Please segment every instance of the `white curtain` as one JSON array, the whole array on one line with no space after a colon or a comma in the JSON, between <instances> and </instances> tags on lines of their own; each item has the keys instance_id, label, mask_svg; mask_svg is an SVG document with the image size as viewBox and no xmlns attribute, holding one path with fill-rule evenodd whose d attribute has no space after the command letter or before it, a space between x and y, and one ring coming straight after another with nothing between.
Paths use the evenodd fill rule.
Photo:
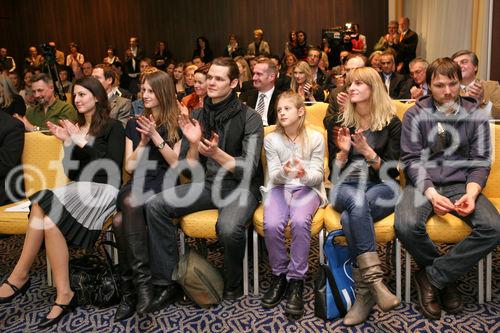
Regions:
<instances>
[{"instance_id":1,"label":"white curtain","mask_svg":"<svg viewBox=\"0 0 500 333\"><path fill-rule=\"evenodd\" d=\"M451 56L454 52L464 49L471 49L471 34L473 2L470 0L404 0L404 15L410 18L410 29L417 32L419 37L419 41L417 51L417 56L421 56L431 62L439 57Z\"/></svg>"}]
</instances>

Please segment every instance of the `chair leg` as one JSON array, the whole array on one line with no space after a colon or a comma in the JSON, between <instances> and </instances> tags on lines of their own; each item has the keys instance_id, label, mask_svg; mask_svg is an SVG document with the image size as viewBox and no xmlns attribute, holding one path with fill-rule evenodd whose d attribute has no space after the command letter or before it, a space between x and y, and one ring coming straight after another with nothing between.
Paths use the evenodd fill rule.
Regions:
<instances>
[{"instance_id":1,"label":"chair leg","mask_svg":"<svg viewBox=\"0 0 500 333\"><path fill-rule=\"evenodd\" d=\"M179 229L179 243L180 241L179 253L180 255L184 255L185 253L185 235L181 229Z\"/></svg>"},{"instance_id":2,"label":"chair leg","mask_svg":"<svg viewBox=\"0 0 500 333\"><path fill-rule=\"evenodd\" d=\"M487 255L486 260L486 302L491 302L492 296L491 297L492 279L492 258L493 252L491 252Z\"/></svg>"},{"instance_id":3,"label":"chair leg","mask_svg":"<svg viewBox=\"0 0 500 333\"><path fill-rule=\"evenodd\" d=\"M408 303L410 302L411 294L410 296L411 288L411 256L408 251L405 251L405 302Z\"/></svg>"},{"instance_id":4,"label":"chair leg","mask_svg":"<svg viewBox=\"0 0 500 333\"><path fill-rule=\"evenodd\" d=\"M401 301L402 297L401 278L402 273L401 260L401 245L398 239L395 239L395 245L396 265L396 295Z\"/></svg>"},{"instance_id":5,"label":"chair leg","mask_svg":"<svg viewBox=\"0 0 500 333\"><path fill-rule=\"evenodd\" d=\"M248 264L248 236L245 240L245 253L243 263L243 291L245 296L247 296L249 287L248 285L249 283Z\"/></svg>"},{"instance_id":6,"label":"chair leg","mask_svg":"<svg viewBox=\"0 0 500 333\"><path fill-rule=\"evenodd\" d=\"M48 256L46 256L47 270L47 282L48 286L54 286L52 277L52 273L51 266Z\"/></svg>"},{"instance_id":7,"label":"chair leg","mask_svg":"<svg viewBox=\"0 0 500 333\"><path fill-rule=\"evenodd\" d=\"M259 270L258 263L259 265L258 258L258 236L257 232L253 229L253 276L254 274L253 287L254 295L257 296L259 295Z\"/></svg>"},{"instance_id":8,"label":"chair leg","mask_svg":"<svg viewBox=\"0 0 500 333\"><path fill-rule=\"evenodd\" d=\"M478 303L480 304L484 304L484 270L483 265L484 259L481 259L478 263Z\"/></svg>"},{"instance_id":9,"label":"chair leg","mask_svg":"<svg viewBox=\"0 0 500 333\"><path fill-rule=\"evenodd\" d=\"M324 229L321 229L318 235L319 241L319 262L320 264L324 264L324 256L323 252L324 248L324 241L325 237L324 233Z\"/></svg>"}]
</instances>

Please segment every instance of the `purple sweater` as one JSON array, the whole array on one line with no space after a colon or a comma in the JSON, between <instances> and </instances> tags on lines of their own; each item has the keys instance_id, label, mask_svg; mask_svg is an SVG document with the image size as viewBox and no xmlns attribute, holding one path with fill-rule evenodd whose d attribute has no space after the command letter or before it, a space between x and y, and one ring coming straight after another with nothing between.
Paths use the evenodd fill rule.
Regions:
<instances>
[{"instance_id":1,"label":"purple sweater","mask_svg":"<svg viewBox=\"0 0 500 333\"><path fill-rule=\"evenodd\" d=\"M460 97L460 107L457 113L447 116L437 110L431 96L425 96L406 112L403 119L401 137L401 161L408 181L423 192L430 187L462 183L474 182L484 187L490 170L491 158L490 129L488 115L477 109L477 102L471 97Z\"/></svg>"}]
</instances>

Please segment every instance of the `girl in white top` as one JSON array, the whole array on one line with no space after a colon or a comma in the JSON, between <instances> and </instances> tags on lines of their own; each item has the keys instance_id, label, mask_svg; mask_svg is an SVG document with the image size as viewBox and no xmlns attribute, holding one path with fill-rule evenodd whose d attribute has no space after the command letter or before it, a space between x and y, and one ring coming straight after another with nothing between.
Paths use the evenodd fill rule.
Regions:
<instances>
[{"instance_id":1,"label":"girl in white top","mask_svg":"<svg viewBox=\"0 0 500 333\"><path fill-rule=\"evenodd\" d=\"M305 128L305 108L303 98L297 93L290 91L279 95L277 107L277 123L276 130L265 137L264 143L268 167L268 187L263 189L265 193L264 206L264 225L265 241L269 256L269 262L272 269L273 277L270 288L262 299L263 307L270 308L276 306L281 300L287 288L289 289L285 311L290 314L300 316L303 312L303 297L304 279L308 269L308 260L311 232L311 221L317 209L326 204L327 200L323 182L324 172L324 156L325 146L323 136L320 132ZM289 223L292 235L289 260L285 244L285 228Z\"/></svg>"}]
</instances>

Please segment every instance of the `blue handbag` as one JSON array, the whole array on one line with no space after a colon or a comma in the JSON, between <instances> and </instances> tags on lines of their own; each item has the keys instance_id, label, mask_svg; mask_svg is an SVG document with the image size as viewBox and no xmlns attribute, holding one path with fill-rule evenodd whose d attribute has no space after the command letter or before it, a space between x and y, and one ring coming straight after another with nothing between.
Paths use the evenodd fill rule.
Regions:
<instances>
[{"instance_id":1,"label":"blue handbag","mask_svg":"<svg viewBox=\"0 0 500 333\"><path fill-rule=\"evenodd\" d=\"M327 261L327 265L320 264L318 271L314 280L315 303L315 315L323 319L333 319L343 317L354 303L355 299L355 295L352 274L352 260L349 254L348 247L334 243L334 238L338 236L344 236L343 230L335 230L328 234L324 247L324 251Z\"/></svg>"}]
</instances>

